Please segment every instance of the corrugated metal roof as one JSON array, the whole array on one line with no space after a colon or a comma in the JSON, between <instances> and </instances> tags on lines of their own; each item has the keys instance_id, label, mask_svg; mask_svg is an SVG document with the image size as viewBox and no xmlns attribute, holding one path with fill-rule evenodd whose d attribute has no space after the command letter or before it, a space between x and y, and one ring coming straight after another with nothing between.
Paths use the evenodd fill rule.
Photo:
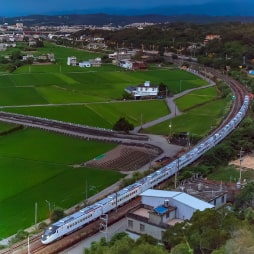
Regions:
<instances>
[{"instance_id":1,"label":"corrugated metal roof","mask_svg":"<svg viewBox=\"0 0 254 254\"><path fill-rule=\"evenodd\" d=\"M214 208L214 206L206 202L192 196L188 194L183 192L168 191L160 190L156 190L150 189L140 194L141 196L162 198L169 199L169 198L177 201L188 206L198 210L202 211L208 208Z\"/></svg>"},{"instance_id":2,"label":"corrugated metal roof","mask_svg":"<svg viewBox=\"0 0 254 254\"><path fill-rule=\"evenodd\" d=\"M156 197L165 198L171 198L177 195L179 195L180 192L171 191L157 190L151 189L149 189L139 195L144 196Z\"/></svg>"},{"instance_id":3,"label":"corrugated metal roof","mask_svg":"<svg viewBox=\"0 0 254 254\"><path fill-rule=\"evenodd\" d=\"M174 200L178 200L176 201L186 204L188 206L198 210L202 211L208 208L214 208L214 205L209 204L209 203L192 196L188 194L183 192L179 192L180 194L174 197Z\"/></svg>"}]
</instances>

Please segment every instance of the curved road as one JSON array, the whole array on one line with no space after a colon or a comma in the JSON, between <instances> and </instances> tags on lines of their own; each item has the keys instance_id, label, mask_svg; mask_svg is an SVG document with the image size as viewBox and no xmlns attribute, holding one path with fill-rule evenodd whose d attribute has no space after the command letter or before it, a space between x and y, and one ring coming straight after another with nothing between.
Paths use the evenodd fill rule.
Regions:
<instances>
[{"instance_id":1,"label":"curved road","mask_svg":"<svg viewBox=\"0 0 254 254\"><path fill-rule=\"evenodd\" d=\"M165 116L148 123L142 125L142 128L147 128L162 122L173 118L181 114L174 102L175 99L185 95L195 90L203 89L209 87L213 86L216 84L210 80L209 85L187 90L184 91L171 97L166 98L166 101L171 113ZM168 156L169 158L174 156L183 149L183 147L171 144L169 144L167 140L164 136L148 134L149 140L147 141L142 140L140 143L146 143L162 148L163 152L160 157ZM103 196L107 195L111 193L119 188L119 181L113 185L107 188L93 196L88 199L89 204L94 202ZM141 168L140 167L139 171L144 171L149 169L151 164L150 162ZM141 127L140 125L133 130L132 134L137 134ZM7 245L9 238L0 241L0 244ZM66 211L66 213L70 213L74 212L75 208L74 206ZM34 229L34 227L32 227L26 230L31 233ZM28 124L29 126L34 127L39 127L37 126L33 126L32 124ZM98 137L92 137L90 138L98 139ZM135 140L130 140L133 142L138 142ZM15 120L11 120L10 122L15 122ZM53 130L54 132L54 128L50 128ZM69 134L72 135L71 131ZM67 134L69 133L64 133ZM71 252L74 253L76 252Z\"/></svg>"}]
</instances>

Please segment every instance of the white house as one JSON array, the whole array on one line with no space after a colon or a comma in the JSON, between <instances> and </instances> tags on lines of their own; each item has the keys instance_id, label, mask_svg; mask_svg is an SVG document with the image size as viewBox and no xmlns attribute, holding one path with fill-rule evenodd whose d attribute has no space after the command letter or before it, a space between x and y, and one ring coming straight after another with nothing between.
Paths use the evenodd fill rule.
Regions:
<instances>
[{"instance_id":1,"label":"white house","mask_svg":"<svg viewBox=\"0 0 254 254\"><path fill-rule=\"evenodd\" d=\"M126 60L120 60L119 62L119 66L123 68L131 70L132 69L132 65L133 65L132 61Z\"/></svg>"},{"instance_id":2,"label":"white house","mask_svg":"<svg viewBox=\"0 0 254 254\"><path fill-rule=\"evenodd\" d=\"M91 67L91 63L88 61L84 61L79 63L79 67L87 67L87 68Z\"/></svg>"},{"instance_id":3,"label":"white house","mask_svg":"<svg viewBox=\"0 0 254 254\"><path fill-rule=\"evenodd\" d=\"M74 56L70 56L72 57L68 57L67 60L67 65L74 66L78 65L77 64L77 58Z\"/></svg>"},{"instance_id":4,"label":"white house","mask_svg":"<svg viewBox=\"0 0 254 254\"><path fill-rule=\"evenodd\" d=\"M156 96L158 95L159 87L157 86L151 86L150 81L145 81L145 83L141 85L138 85L137 87L136 96L144 97L145 96Z\"/></svg>"},{"instance_id":5,"label":"white house","mask_svg":"<svg viewBox=\"0 0 254 254\"><path fill-rule=\"evenodd\" d=\"M142 204L138 207L129 212L126 217L127 221L127 230L133 233L138 234L147 234L159 240L162 240L163 235L167 228L192 217L193 213L197 210L204 211L202 210L214 208L214 206L204 201L200 200L185 193L181 192L171 191L153 190L149 189L141 194L142 200Z\"/></svg>"},{"instance_id":6,"label":"white house","mask_svg":"<svg viewBox=\"0 0 254 254\"><path fill-rule=\"evenodd\" d=\"M163 204L164 204L166 200L170 206L177 207L176 216L176 218L184 220L186 219L190 219L195 211L198 210L202 211L208 208L214 208L215 206L209 203L194 197L188 194L183 192L169 191L157 190L149 189L141 194L143 204L152 206L154 208Z\"/></svg>"},{"instance_id":7,"label":"white house","mask_svg":"<svg viewBox=\"0 0 254 254\"><path fill-rule=\"evenodd\" d=\"M135 99L138 99L142 97L157 97L159 92L159 86L154 86L150 84L150 81L145 81L144 84L139 85L135 87L134 86L128 87L124 90L128 93L133 95Z\"/></svg>"}]
</instances>

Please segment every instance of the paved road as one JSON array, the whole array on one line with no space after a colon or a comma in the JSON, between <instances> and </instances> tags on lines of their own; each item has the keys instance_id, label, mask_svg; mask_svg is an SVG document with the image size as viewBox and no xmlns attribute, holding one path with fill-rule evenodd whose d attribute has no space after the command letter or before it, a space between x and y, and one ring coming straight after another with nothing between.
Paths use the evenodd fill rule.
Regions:
<instances>
[{"instance_id":1,"label":"paved road","mask_svg":"<svg viewBox=\"0 0 254 254\"><path fill-rule=\"evenodd\" d=\"M147 128L162 122L173 118L181 114L174 102L175 99L180 97L193 91L210 87L216 84L210 81L209 85L184 91L172 97L168 97L166 100L171 113L165 116L151 122L142 125L143 128ZM169 144L167 140L164 136L148 134L149 138L148 144L149 143L161 148L164 152L160 155L160 159L165 156L172 157L182 150L183 147L171 144ZM120 181L119 181L93 196L88 199L88 203L92 203L101 198L119 189ZM151 165L152 161L140 168L139 171L144 171L148 170ZM7 245L10 237L0 241L0 244ZM65 211L67 213L71 213L75 211L75 206ZM141 126L137 126L133 132L136 133L140 130ZM29 231L33 231L33 227L26 230ZM129 172L128 178L131 176L132 172ZM75 253L77 252L72 252Z\"/></svg>"},{"instance_id":2,"label":"paved road","mask_svg":"<svg viewBox=\"0 0 254 254\"><path fill-rule=\"evenodd\" d=\"M109 227L108 228L107 233L104 233L100 232L84 240L68 249L64 251L59 253L60 254L80 254L84 253L84 249L86 248L90 248L92 242L96 242L100 241L101 238L104 237L108 240L110 240L113 235L120 232L124 232L125 231L127 227L126 223L126 219L124 218Z\"/></svg>"},{"instance_id":3,"label":"paved road","mask_svg":"<svg viewBox=\"0 0 254 254\"><path fill-rule=\"evenodd\" d=\"M141 126L139 126L135 127L133 132L136 133L138 133L139 132L141 128L148 128L152 126L173 118L177 116L181 115L181 113L178 108L174 101L174 100L187 94L193 92L191 91L199 90L210 87L214 86L215 84L213 81L209 80L208 79L209 84L205 86L200 87L187 90L186 90L171 97L166 98L166 101L169 109L171 113L165 116L150 122L146 123Z\"/></svg>"}]
</instances>

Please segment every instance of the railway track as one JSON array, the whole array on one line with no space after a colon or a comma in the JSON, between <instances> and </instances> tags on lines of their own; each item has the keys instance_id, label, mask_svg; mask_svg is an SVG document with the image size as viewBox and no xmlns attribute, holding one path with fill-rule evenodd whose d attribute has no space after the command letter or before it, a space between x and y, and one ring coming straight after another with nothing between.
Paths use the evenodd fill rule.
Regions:
<instances>
[{"instance_id":1,"label":"railway track","mask_svg":"<svg viewBox=\"0 0 254 254\"><path fill-rule=\"evenodd\" d=\"M82 125L65 122L43 118L24 115L0 111L0 121L8 122L11 123L18 124L30 127L43 129L64 134L86 139L101 139L106 141L117 142L115 143L123 142L127 143L136 142L141 142L148 141L148 136L140 134L127 134L106 129L98 128L94 128Z\"/></svg>"},{"instance_id":2,"label":"railway track","mask_svg":"<svg viewBox=\"0 0 254 254\"><path fill-rule=\"evenodd\" d=\"M41 238L41 234L36 235L29 238L29 245L27 240L25 240L16 244L12 245L10 248L0 251L0 254L28 254L28 248L31 254L56 254L68 248L90 236L98 232L100 228L101 220L96 220L80 229L80 230L76 231L71 234L66 236L59 240L48 245L43 245L40 240ZM122 206L117 208L117 210L111 211L108 215L108 227L114 223L123 218L129 210L141 204L141 198L139 197L134 199L126 204Z\"/></svg>"},{"instance_id":3,"label":"railway track","mask_svg":"<svg viewBox=\"0 0 254 254\"><path fill-rule=\"evenodd\" d=\"M0 120L3 121L16 123L25 125L27 126L55 131L61 133L82 137L84 135L99 137L110 139L112 139L116 142L120 142L119 140L126 142L145 142L147 137L142 135L130 135L132 136L117 133L102 129L95 129L73 124L70 124L57 121L52 121L48 119L44 119L40 118L8 113L4 112L0 112ZM40 239L40 234L29 238L29 245L27 240L13 245L8 249L0 251L0 254L9 254L13 253L18 254L23 254L28 253L28 244L30 248L30 253L45 254L55 254L69 247L91 235L98 232L100 221L96 220L70 235L48 245L42 245ZM235 99L230 112L218 128L221 128L228 123L239 110L247 93L245 88L238 82L227 76L221 74L214 70L210 70L211 75L214 75L214 77L219 78L225 81L231 89L235 97ZM128 210L139 204L141 199L137 198L121 207L109 214L109 225L124 217Z\"/></svg>"}]
</instances>

